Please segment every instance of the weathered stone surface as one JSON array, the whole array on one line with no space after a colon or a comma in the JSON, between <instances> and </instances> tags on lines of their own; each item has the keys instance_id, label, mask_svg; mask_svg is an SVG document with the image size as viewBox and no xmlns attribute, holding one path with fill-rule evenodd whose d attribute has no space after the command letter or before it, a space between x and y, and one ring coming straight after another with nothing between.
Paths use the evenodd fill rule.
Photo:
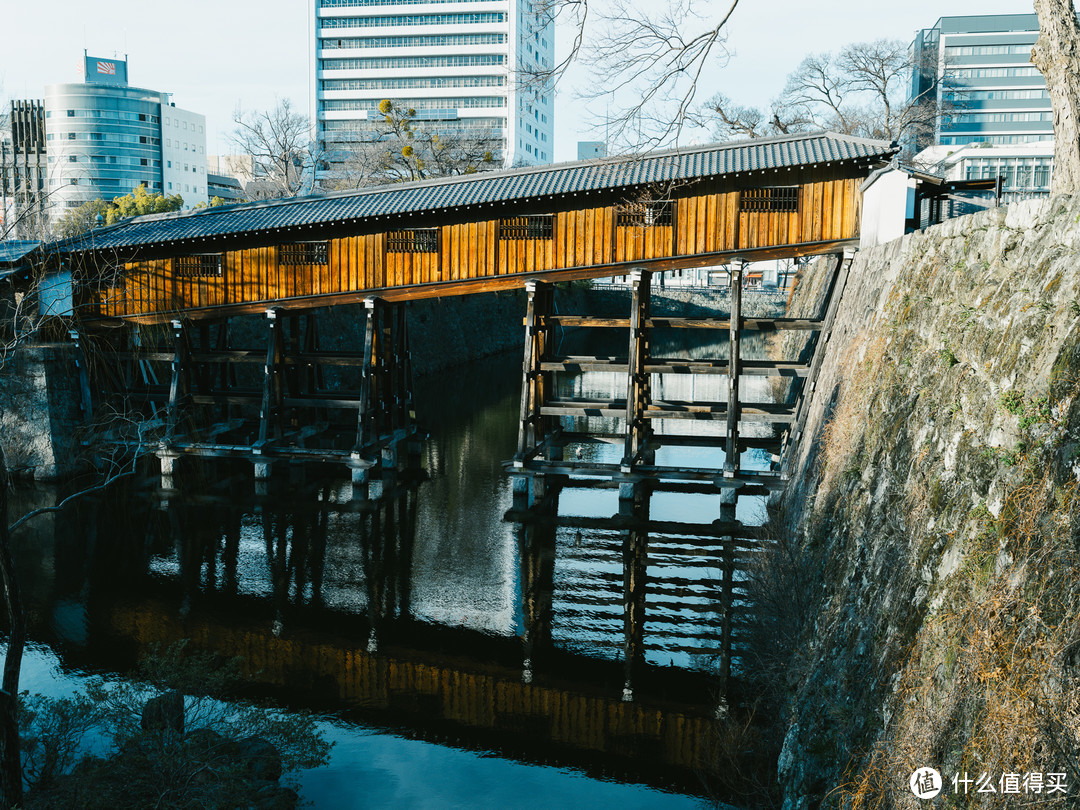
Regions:
<instances>
[{"instance_id":1,"label":"weathered stone surface","mask_svg":"<svg viewBox=\"0 0 1080 810\"><path fill-rule=\"evenodd\" d=\"M0 436L12 475L41 480L55 480L73 475L84 466L76 434L82 422L74 360L74 347L66 344L22 344L6 356L0 371Z\"/></svg>"},{"instance_id":2,"label":"weathered stone surface","mask_svg":"<svg viewBox=\"0 0 1080 810\"><path fill-rule=\"evenodd\" d=\"M1073 589L1055 584L1080 577L1076 554L1080 523L1074 499L1080 468L1080 197L1058 196L957 219L858 254L815 392L795 482L787 494L788 505L800 515L804 545L826 562L815 581L821 595L797 660L798 674L779 771L787 808L884 797L887 806L916 806L905 779L916 767L931 766L949 774L977 761L987 771L1051 770L1053 744L1080 750L1080 723L1067 702L1054 695L1078 673L1062 655L1080 611ZM1038 724L1040 715L1060 718L1060 739L1051 740Z\"/></svg>"}]
</instances>

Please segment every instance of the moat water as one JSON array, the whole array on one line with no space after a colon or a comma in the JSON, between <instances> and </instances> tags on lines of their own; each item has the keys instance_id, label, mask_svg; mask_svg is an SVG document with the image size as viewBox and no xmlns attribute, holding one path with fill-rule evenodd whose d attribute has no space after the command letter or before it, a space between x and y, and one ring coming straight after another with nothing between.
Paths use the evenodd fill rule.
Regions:
<instances>
[{"instance_id":1,"label":"moat water","mask_svg":"<svg viewBox=\"0 0 1080 810\"><path fill-rule=\"evenodd\" d=\"M707 526L720 516L719 495L657 492L642 506L636 534L618 521L618 492L570 480L544 519L524 523L506 519L513 505L512 485L502 465L516 450L521 360L517 354L491 358L418 382L415 409L425 433L421 474L388 487L377 500L357 501L344 471L277 468L266 492L257 495L250 465L217 462L181 463L174 491L162 492L152 458L144 475L20 529L13 540L29 608L31 644L22 688L54 694L72 691L90 676L123 677L146 647L187 637L198 646L247 659L251 693L282 705L319 711L325 735L336 743L329 766L300 774L301 795L318 807L561 807L684 808L712 801L707 774L718 699L721 625L725 611L737 611L741 603L721 600L722 553L708 537L694 537L688 524ZM665 380L658 374L653 387L669 399L724 400L726 383L719 375ZM657 463L722 469L721 451L675 447L658 455ZM620 376L585 372L562 381L568 392L619 396ZM683 345L673 336L665 356L724 356L724 343ZM749 525L764 519L764 498L740 498L736 517ZM36 489L17 492L16 509L55 502L58 492ZM581 446L581 457L614 461L622 451L618 445ZM687 422L677 432L720 431L720 423ZM750 452L742 463L766 467L768 457ZM756 400L778 394L766 382L746 381L763 387ZM590 420L591 430L617 427Z\"/></svg>"}]
</instances>

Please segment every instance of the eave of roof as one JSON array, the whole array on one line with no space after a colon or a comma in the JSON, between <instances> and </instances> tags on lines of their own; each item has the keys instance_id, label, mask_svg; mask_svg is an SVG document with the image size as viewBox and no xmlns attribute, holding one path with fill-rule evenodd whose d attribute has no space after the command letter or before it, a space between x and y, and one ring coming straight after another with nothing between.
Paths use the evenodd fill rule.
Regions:
<instances>
[{"instance_id":1,"label":"eave of roof","mask_svg":"<svg viewBox=\"0 0 1080 810\"><path fill-rule=\"evenodd\" d=\"M898 148L885 142L827 132L742 141L623 157L495 171L312 196L219 206L192 211L138 217L56 244L59 252L118 251L241 236L252 237L389 219L449 210L460 211L515 202L526 203L584 194L625 190L660 184L697 181L722 176L864 161L869 165L890 158Z\"/></svg>"}]
</instances>

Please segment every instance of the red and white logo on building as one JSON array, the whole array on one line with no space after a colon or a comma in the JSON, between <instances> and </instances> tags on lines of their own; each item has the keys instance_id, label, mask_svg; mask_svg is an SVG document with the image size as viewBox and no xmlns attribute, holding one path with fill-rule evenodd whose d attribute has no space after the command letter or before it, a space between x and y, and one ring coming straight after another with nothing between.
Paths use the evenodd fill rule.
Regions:
<instances>
[{"instance_id":1,"label":"red and white logo on building","mask_svg":"<svg viewBox=\"0 0 1080 810\"><path fill-rule=\"evenodd\" d=\"M101 61L97 61L97 71L99 74L116 75L116 64L113 62Z\"/></svg>"}]
</instances>

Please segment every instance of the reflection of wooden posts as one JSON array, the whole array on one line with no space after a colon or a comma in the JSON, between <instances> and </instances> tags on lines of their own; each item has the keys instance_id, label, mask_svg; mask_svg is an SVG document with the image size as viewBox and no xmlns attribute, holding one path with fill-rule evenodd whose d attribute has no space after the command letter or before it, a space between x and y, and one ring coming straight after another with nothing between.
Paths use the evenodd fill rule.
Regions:
<instances>
[{"instance_id":1,"label":"reflection of wooden posts","mask_svg":"<svg viewBox=\"0 0 1080 810\"><path fill-rule=\"evenodd\" d=\"M783 443L781 475L781 480L789 480L801 439L811 397L816 387L817 377L825 354L826 346L830 338L836 314L846 283L855 251L850 247L836 256L828 291L826 310L821 326L815 339L811 364L796 401L795 410L795 418Z\"/></svg>"},{"instance_id":2,"label":"reflection of wooden posts","mask_svg":"<svg viewBox=\"0 0 1080 810\"><path fill-rule=\"evenodd\" d=\"M648 546L648 526L650 493L646 487L638 485L635 490L633 499L619 499L619 517L628 517L634 520L637 527L623 532L623 591L624 613L624 682L622 701L633 701L635 676L645 658L644 633L646 618L646 601Z\"/></svg>"},{"instance_id":3,"label":"reflection of wooden posts","mask_svg":"<svg viewBox=\"0 0 1080 810\"><path fill-rule=\"evenodd\" d=\"M632 291L629 333L628 362L624 453L620 468L622 473L630 473L641 460L650 432L645 414L650 398L650 373L645 369L649 353L649 331L647 326L650 313L651 281L652 273L634 269L630 275Z\"/></svg>"},{"instance_id":4,"label":"reflection of wooden posts","mask_svg":"<svg viewBox=\"0 0 1080 810\"><path fill-rule=\"evenodd\" d=\"M738 489L728 488L721 492L720 521L730 526L733 534L724 536L719 539L721 558L721 573L720 594L722 615L721 620L721 638L719 670L718 674L721 682L720 695L720 712L725 706L731 675L733 609L734 595L734 560L737 547L735 533L736 509Z\"/></svg>"},{"instance_id":5,"label":"reflection of wooden posts","mask_svg":"<svg viewBox=\"0 0 1080 810\"><path fill-rule=\"evenodd\" d=\"M523 626L523 682L530 683L538 663L542 668L544 656L552 647L552 627L557 528L554 521L526 520L517 525L520 559ZM541 508L545 514L554 516L558 514L559 488L554 486L548 493Z\"/></svg>"},{"instance_id":6,"label":"reflection of wooden posts","mask_svg":"<svg viewBox=\"0 0 1080 810\"><path fill-rule=\"evenodd\" d=\"M734 477L740 469L739 444L738 431L740 414L739 397L740 361L740 334L742 323L741 304L742 278L745 262L740 259L733 259L729 266L730 276L730 301L728 391L726 441L724 472L724 477Z\"/></svg>"}]
</instances>

